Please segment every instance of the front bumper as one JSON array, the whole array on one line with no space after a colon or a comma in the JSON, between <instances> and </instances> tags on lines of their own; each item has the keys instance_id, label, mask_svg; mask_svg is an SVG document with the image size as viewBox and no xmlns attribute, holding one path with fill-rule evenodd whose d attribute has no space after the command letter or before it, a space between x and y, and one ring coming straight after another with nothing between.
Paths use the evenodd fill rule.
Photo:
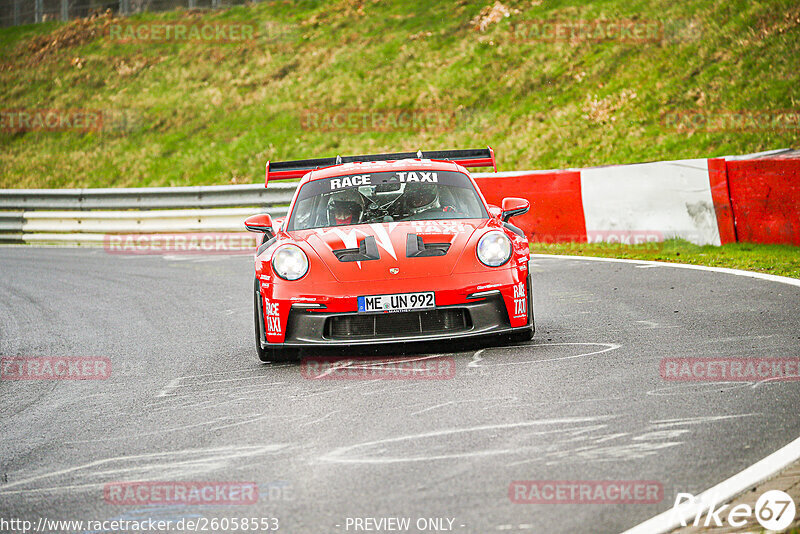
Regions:
<instances>
[{"instance_id":1,"label":"front bumper","mask_svg":"<svg viewBox=\"0 0 800 534\"><path fill-rule=\"evenodd\" d=\"M501 292L464 303L447 306L437 306L435 314L425 316L425 312L403 312L380 314L334 313L293 308L288 315L284 343L268 343L262 338L262 346L278 347L343 346L383 344L454 339L509 333L530 329L530 323L522 327L511 327L506 305ZM348 320L352 320L352 335L347 335ZM420 324L418 330L413 327L418 319ZM392 323L397 325L396 331L392 331ZM333 321L337 321L337 326L332 327Z\"/></svg>"}]
</instances>

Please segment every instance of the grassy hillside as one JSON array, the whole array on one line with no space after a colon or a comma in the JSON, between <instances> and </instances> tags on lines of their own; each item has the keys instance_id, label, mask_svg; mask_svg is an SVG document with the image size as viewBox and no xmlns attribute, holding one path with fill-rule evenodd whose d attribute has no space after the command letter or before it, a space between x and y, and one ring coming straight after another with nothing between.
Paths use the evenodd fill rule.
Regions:
<instances>
[{"instance_id":1,"label":"grassy hillside","mask_svg":"<svg viewBox=\"0 0 800 534\"><path fill-rule=\"evenodd\" d=\"M245 43L151 42L123 43L106 34L112 22L107 16L68 24L51 23L0 30L0 110L98 110L104 113L103 128L96 131L18 131L8 127L8 113L0 128L0 187L154 186L261 182L264 161L357 153L492 145L496 149L501 170L573 167L751 152L800 145L798 122L775 124L764 122L771 112L800 112L800 8L795 1L712 0L685 2L666 0L604 0L585 5L581 0L509 0L493 7L489 0L429 0L413 7L400 0L266 2L215 12L147 14L133 18L145 25L158 21L253 23L258 29L253 40ZM634 20L655 25L659 31L644 38L542 39L543 20L597 23ZM708 112L746 111L757 118L742 126L681 128L670 123L671 112ZM401 109L411 112L421 123L393 125ZM351 122L339 125L319 119L338 111Z\"/></svg>"}]
</instances>

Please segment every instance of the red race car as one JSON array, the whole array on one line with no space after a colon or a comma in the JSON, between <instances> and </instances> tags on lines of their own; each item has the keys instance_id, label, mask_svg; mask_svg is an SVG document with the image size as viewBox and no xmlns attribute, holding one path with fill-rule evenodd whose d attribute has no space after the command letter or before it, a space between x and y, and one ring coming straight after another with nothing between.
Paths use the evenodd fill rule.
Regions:
<instances>
[{"instance_id":1,"label":"red race car","mask_svg":"<svg viewBox=\"0 0 800 534\"><path fill-rule=\"evenodd\" d=\"M517 341L531 339L534 329L528 242L523 232L508 222L511 217L528 212L529 204L525 199L505 198L501 207L488 205L466 167L496 166L492 149L383 154L267 163L266 180L302 177L285 218L273 221L268 214L255 215L244 221L247 230L265 233L256 253L254 292L256 350L261 361L284 361L298 358L300 348L405 342L503 334Z\"/></svg>"}]
</instances>

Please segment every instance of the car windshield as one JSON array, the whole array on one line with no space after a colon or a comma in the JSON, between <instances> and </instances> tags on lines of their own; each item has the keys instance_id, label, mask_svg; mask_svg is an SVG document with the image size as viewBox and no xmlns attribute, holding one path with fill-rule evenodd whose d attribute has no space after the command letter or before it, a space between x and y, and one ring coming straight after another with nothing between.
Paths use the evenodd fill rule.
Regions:
<instances>
[{"instance_id":1,"label":"car windshield","mask_svg":"<svg viewBox=\"0 0 800 534\"><path fill-rule=\"evenodd\" d=\"M379 222L415 220L487 218L487 212L471 181L465 174L452 171L397 171L341 176L310 181L301 188L288 226L288 230L298 230Z\"/></svg>"}]
</instances>

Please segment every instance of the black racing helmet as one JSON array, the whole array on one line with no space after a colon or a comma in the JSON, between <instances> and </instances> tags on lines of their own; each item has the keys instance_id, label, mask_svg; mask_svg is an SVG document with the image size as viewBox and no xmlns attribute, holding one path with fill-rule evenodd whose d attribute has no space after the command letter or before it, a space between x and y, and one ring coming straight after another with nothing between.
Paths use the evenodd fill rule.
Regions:
<instances>
[{"instance_id":1,"label":"black racing helmet","mask_svg":"<svg viewBox=\"0 0 800 534\"><path fill-rule=\"evenodd\" d=\"M405 206L410 214L415 214L426 210L435 207L439 197L438 188L435 184L427 183L412 182L406 184L403 195Z\"/></svg>"}]
</instances>

